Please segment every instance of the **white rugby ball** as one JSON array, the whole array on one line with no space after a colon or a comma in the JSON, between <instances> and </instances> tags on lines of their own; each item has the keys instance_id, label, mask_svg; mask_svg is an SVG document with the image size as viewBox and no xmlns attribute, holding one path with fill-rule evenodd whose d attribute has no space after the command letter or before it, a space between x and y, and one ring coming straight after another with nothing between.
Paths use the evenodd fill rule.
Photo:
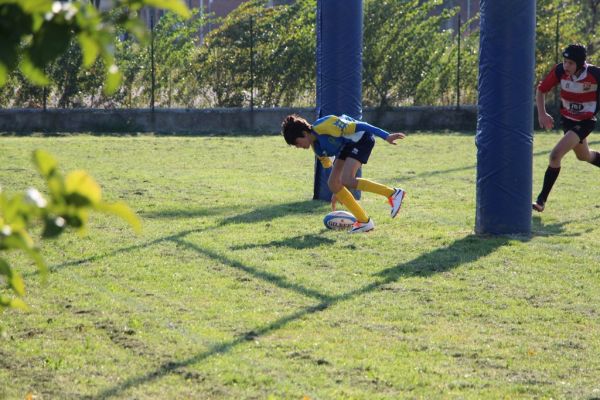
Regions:
<instances>
[{"instance_id":1,"label":"white rugby ball","mask_svg":"<svg viewBox=\"0 0 600 400\"><path fill-rule=\"evenodd\" d=\"M324 216L323 222L326 228L336 230L349 230L356 221L355 216L349 212L345 211L333 211Z\"/></svg>"}]
</instances>

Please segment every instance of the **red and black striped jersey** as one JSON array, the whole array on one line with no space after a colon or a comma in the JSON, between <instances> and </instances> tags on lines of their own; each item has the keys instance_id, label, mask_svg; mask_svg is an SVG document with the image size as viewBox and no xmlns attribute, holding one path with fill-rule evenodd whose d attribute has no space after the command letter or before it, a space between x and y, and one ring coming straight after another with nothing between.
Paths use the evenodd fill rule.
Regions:
<instances>
[{"instance_id":1,"label":"red and black striped jersey","mask_svg":"<svg viewBox=\"0 0 600 400\"><path fill-rule=\"evenodd\" d=\"M566 74L562 63L554 66L548 75L542 80L538 86L539 92L546 93L560 83L560 96L561 102L560 111L561 115L572 120L579 121L593 118L598 111L599 105L600 83L600 68L590 64L585 64L584 69L578 77L570 76Z\"/></svg>"}]
</instances>

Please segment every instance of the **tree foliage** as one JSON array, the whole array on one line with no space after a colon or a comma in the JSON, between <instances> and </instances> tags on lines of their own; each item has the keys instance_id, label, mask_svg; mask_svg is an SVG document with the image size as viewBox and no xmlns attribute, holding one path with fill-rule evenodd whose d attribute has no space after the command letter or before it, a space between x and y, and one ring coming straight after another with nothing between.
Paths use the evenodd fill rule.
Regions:
<instances>
[{"instance_id":1,"label":"tree foliage","mask_svg":"<svg viewBox=\"0 0 600 400\"><path fill-rule=\"evenodd\" d=\"M317 0L298 0L289 4L272 6L265 0L248 0L224 18L198 13L188 19L169 11L158 21L154 31L155 69L155 104L160 107L248 107L251 101L257 107L314 105L316 87L315 30L315 15ZM460 55L456 25L458 8L447 7L448 0L364 0L363 100L365 106L383 107L405 105L454 105L460 90L460 104L474 104L477 98L479 39L478 15L463 23L460 35ZM45 93L52 98L54 106L149 107L151 91L150 44L129 33L137 26L118 23L110 33L114 46L114 61L124 78L122 86L110 96L98 90L107 68L104 59L99 56L93 64L77 33L66 48L44 71L54 82ZM571 42L580 42L588 46L589 60L594 62L599 45L596 33L599 18L600 0L569 2L562 0L537 0L536 76L539 80L560 57L559 51ZM40 106L44 93L22 80L27 75L17 69L6 76L7 84L0 91L0 105ZM118 8L102 17L108 21L123 21L123 11ZM200 31L205 33L202 41Z\"/></svg>"},{"instance_id":2,"label":"tree foliage","mask_svg":"<svg viewBox=\"0 0 600 400\"><path fill-rule=\"evenodd\" d=\"M21 251L30 257L44 276L47 272L47 267L31 233L32 227L41 224L41 239L55 239L69 228L80 230L86 229L90 212L97 211L117 215L129 223L136 231L140 231L140 221L124 202L110 203L103 201L100 187L90 175L82 170L75 170L64 176L59 171L57 162L48 152L37 150L33 153L33 161L38 171L47 184L47 192L45 196L33 187L22 193L12 195L0 190L0 253L16 250ZM0 274L12 295L0 290L0 312L6 307L27 309L24 299L25 286L22 276L4 257L0 257Z\"/></svg>"},{"instance_id":3,"label":"tree foliage","mask_svg":"<svg viewBox=\"0 0 600 400\"><path fill-rule=\"evenodd\" d=\"M364 43L364 100L367 105L383 107L405 102L414 103L419 83L433 71L432 67L438 62L451 40L451 33L442 29L442 23L456 13L456 9L444 9L438 13L433 12L443 3L439 0L423 2L418 0L388 1L368 0L365 3Z\"/></svg>"},{"instance_id":4,"label":"tree foliage","mask_svg":"<svg viewBox=\"0 0 600 400\"><path fill-rule=\"evenodd\" d=\"M42 0L0 0L0 86L5 85L11 71L18 69L34 84L46 85L51 82L45 69L48 64L55 60L68 49L72 39L76 39L81 50L82 65L87 68L92 66L99 57L103 60L105 75L105 93L114 93L121 82L121 74L116 64L113 50L116 37L116 27L120 26L139 39L144 39L145 33L143 22L137 18L137 11L145 5L168 9L187 17L190 12L181 0L119 0L114 2L114 8L110 13L97 10L92 3L85 0L64 1Z\"/></svg>"}]
</instances>

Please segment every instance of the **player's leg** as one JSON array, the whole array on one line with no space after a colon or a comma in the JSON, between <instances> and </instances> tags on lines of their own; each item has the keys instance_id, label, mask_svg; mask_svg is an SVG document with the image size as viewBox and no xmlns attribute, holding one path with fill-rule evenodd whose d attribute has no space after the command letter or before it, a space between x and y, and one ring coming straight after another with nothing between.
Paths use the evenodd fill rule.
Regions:
<instances>
[{"instance_id":1,"label":"player's leg","mask_svg":"<svg viewBox=\"0 0 600 400\"><path fill-rule=\"evenodd\" d=\"M549 164L545 173L543 183L543 187L536 200L532 205L534 210L540 212L544 210L547 199L551 190L559 175L561 166L561 161L565 154L576 147L579 144L580 140L579 136L573 131L569 129L552 150L549 157Z\"/></svg>"},{"instance_id":2,"label":"player's leg","mask_svg":"<svg viewBox=\"0 0 600 400\"><path fill-rule=\"evenodd\" d=\"M358 169L362 166L361 162L353 158L346 158L341 173L341 181L347 192L352 198L355 201L351 193L348 189L357 189L357 180L356 176ZM364 213L365 214L360 216L353 212L357 219L357 221L349 232L351 233L366 232L374 229L374 223L368 216L362 207L359 206ZM336 196L343 202L340 198L336 192ZM341 194L345 195L347 194L343 193Z\"/></svg>"},{"instance_id":3,"label":"player's leg","mask_svg":"<svg viewBox=\"0 0 600 400\"><path fill-rule=\"evenodd\" d=\"M328 186L331 191L342 204L356 217L358 222L367 223L369 218L362 206L357 201L347 187L342 184L343 180L342 176L343 172L346 168L346 160L336 158L328 180Z\"/></svg>"},{"instance_id":4,"label":"player's leg","mask_svg":"<svg viewBox=\"0 0 600 400\"><path fill-rule=\"evenodd\" d=\"M586 138L584 141L578 145L573 149L576 155L578 160L587 162L600 168L600 153L597 151L589 149L588 143Z\"/></svg>"},{"instance_id":5,"label":"player's leg","mask_svg":"<svg viewBox=\"0 0 600 400\"><path fill-rule=\"evenodd\" d=\"M585 139L578 144L572 149L576 155L577 159L581 161L585 161L591 163L596 159L599 152L591 151L588 144L587 139Z\"/></svg>"},{"instance_id":6,"label":"player's leg","mask_svg":"<svg viewBox=\"0 0 600 400\"><path fill-rule=\"evenodd\" d=\"M364 135L359 141L352 145L346 150L345 154L347 158L347 162L353 160L357 163L358 167L354 168L345 168L345 173L342 177L342 183L347 187L367 192L375 193L383 196L387 198L391 207L391 217L394 218L400 209L405 193L402 189L398 189L363 178L357 178L356 173L361 166L367 163L375 143L374 135Z\"/></svg>"}]
</instances>

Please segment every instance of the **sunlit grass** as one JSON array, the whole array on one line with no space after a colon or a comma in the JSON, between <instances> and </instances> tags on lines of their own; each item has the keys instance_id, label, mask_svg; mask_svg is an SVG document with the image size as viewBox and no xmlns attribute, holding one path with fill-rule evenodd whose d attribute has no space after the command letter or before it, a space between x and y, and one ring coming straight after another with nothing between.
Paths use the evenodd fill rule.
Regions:
<instances>
[{"instance_id":1,"label":"sunlit grass","mask_svg":"<svg viewBox=\"0 0 600 400\"><path fill-rule=\"evenodd\" d=\"M125 200L143 219L143 234L136 237L126 224L113 217L94 215L87 236L68 235L42 245L52 272L46 285L41 284L35 268L14 254L11 260L25 276L32 313L6 312L0 317L8 335L0 343L0 398L21 399L29 393L42 398L275 398L288 399L507 398L600 398L599 362L600 246L598 222L600 203L597 182L600 170L568 156L545 213L534 216L532 237L478 237L473 234L475 211L475 148L472 135L412 134L397 147L378 141L363 176L406 189L409 195L398 219L390 220L385 199L365 192L361 201L378 225L375 231L361 236L326 230L321 222L329 204L312 201L313 160L310 152L287 147L280 137L126 137L0 138L0 186L11 193L42 184L29 161L32 149L44 148L60 159L62 170L85 169L101 184L106 201ZM549 151L559 135L538 134L534 150L534 193L539 190Z\"/></svg>"}]
</instances>

